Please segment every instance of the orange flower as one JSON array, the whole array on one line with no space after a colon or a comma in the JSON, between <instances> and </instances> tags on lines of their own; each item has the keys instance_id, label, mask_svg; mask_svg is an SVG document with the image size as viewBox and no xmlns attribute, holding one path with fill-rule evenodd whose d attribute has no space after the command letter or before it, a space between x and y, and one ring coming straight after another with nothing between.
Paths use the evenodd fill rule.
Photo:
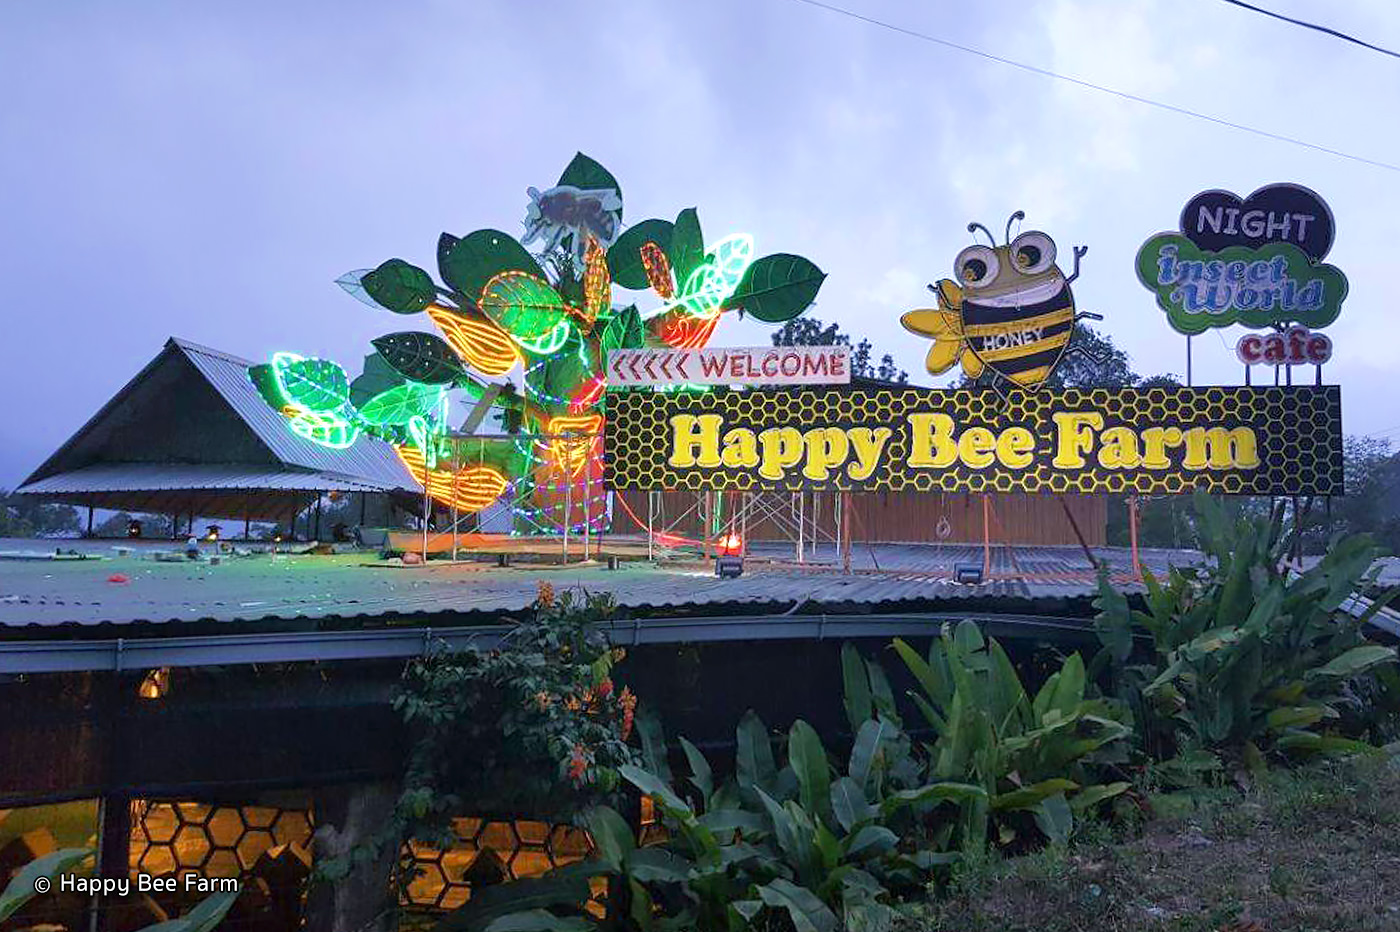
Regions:
<instances>
[{"instance_id":1,"label":"orange flower","mask_svg":"<svg viewBox=\"0 0 1400 932\"><path fill-rule=\"evenodd\" d=\"M535 698L539 711L544 711L549 708L552 703L552 698L546 691L542 691L536 694Z\"/></svg>"},{"instance_id":2,"label":"orange flower","mask_svg":"<svg viewBox=\"0 0 1400 932\"><path fill-rule=\"evenodd\" d=\"M605 677L599 684L596 691L599 698L606 699L613 693L614 685L611 679Z\"/></svg>"},{"instance_id":3,"label":"orange flower","mask_svg":"<svg viewBox=\"0 0 1400 932\"><path fill-rule=\"evenodd\" d=\"M576 744L573 748L570 760L568 773L570 778L577 783L581 782L587 769L587 760L585 755L583 746Z\"/></svg>"},{"instance_id":4,"label":"orange flower","mask_svg":"<svg viewBox=\"0 0 1400 932\"><path fill-rule=\"evenodd\" d=\"M548 607L554 605L555 596L553 587L549 582L541 580L538 584L538 590L536 604L541 607Z\"/></svg>"},{"instance_id":5,"label":"orange flower","mask_svg":"<svg viewBox=\"0 0 1400 932\"><path fill-rule=\"evenodd\" d=\"M565 706L568 711L577 711L581 708L581 704L578 698L574 696L568 696L565 701Z\"/></svg>"}]
</instances>

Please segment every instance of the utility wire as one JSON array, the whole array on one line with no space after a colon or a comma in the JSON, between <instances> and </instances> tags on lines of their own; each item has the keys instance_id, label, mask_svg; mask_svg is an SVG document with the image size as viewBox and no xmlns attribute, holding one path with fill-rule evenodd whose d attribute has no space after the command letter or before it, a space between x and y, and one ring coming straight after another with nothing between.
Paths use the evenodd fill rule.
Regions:
<instances>
[{"instance_id":1,"label":"utility wire","mask_svg":"<svg viewBox=\"0 0 1400 932\"><path fill-rule=\"evenodd\" d=\"M1297 19L1239 0L1223 0L1223 2L1298 26L1323 33L1374 51L1396 58L1400 58L1400 53L1368 42L1353 36L1325 26Z\"/></svg>"},{"instance_id":2,"label":"utility wire","mask_svg":"<svg viewBox=\"0 0 1400 932\"><path fill-rule=\"evenodd\" d=\"M1151 99L1000 56L922 32L900 26L817 0L793 0L798 2L834 13L916 39L960 51L1015 68L1145 105L1282 142L1395 172L1400 172L1400 165L1376 160L1213 116L1205 113Z\"/></svg>"}]
</instances>

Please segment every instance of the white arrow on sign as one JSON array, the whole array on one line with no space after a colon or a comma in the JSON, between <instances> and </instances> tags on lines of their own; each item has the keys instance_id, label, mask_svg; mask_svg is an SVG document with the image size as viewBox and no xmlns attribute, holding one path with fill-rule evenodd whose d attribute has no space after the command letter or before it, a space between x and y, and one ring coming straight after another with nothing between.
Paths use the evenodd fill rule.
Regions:
<instances>
[{"instance_id":1,"label":"white arrow on sign","mask_svg":"<svg viewBox=\"0 0 1400 932\"><path fill-rule=\"evenodd\" d=\"M611 351L608 360L609 383L611 387L650 386L676 384L721 385L847 384L850 380L849 348L845 346L795 346L787 347L712 348L697 349L628 349Z\"/></svg>"}]
</instances>

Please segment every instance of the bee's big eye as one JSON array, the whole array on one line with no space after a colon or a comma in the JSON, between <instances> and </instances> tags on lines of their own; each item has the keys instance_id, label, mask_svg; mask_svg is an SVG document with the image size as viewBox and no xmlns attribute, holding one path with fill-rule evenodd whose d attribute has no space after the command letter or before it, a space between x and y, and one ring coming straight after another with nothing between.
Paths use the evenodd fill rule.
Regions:
<instances>
[{"instance_id":1,"label":"bee's big eye","mask_svg":"<svg viewBox=\"0 0 1400 932\"><path fill-rule=\"evenodd\" d=\"M954 268L958 280L963 287L976 289L988 286L995 280L999 272L999 262L995 252L986 246L974 245L963 250L955 260Z\"/></svg>"},{"instance_id":2,"label":"bee's big eye","mask_svg":"<svg viewBox=\"0 0 1400 932\"><path fill-rule=\"evenodd\" d=\"M1010 245L1010 251L1017 270L1023 274L1034 274L1046 271L1056 262L1056 247L1052 239L1045 234L1037 231L1030 231L1018 236Z\"/></svg>"}]
</instances>

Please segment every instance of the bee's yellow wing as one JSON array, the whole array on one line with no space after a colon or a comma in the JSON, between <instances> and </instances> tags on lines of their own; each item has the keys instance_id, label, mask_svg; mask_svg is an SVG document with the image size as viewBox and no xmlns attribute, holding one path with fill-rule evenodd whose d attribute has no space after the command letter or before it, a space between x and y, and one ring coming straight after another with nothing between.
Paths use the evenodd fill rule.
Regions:
<instances>
[{"instance_id":1,"label":"bee's yellow wing","mask_svg":"<svg viewBox=\"0 0 1400 932\"><path fill-rule=\"evenodd\" d=\"M984 370L985 365L982 359L974 352L968 351L962 355L962 367L965 375L971 378L976 378L980 376Z\"/></svg>"},{"instance_id":2,"label":"bee's yellow wing","mask_svg":"<svg viewBox=\"0 0 1400 932\"><path fill-rule=\"evenodd\" d=\"M939 308L920 308L905 313L901 318L901 322L905 329L922 336L938 339L952 338L962 340L960 313Z\"/></svg>"},{"instance_id":3,"label":"bee's yellow wing","mask_svg":"<svg viewBox=\"0 0 1400 932\"><path fill-rule=\"evenodd\" d=\"M960 312L963 301L963 292L956 282L949 279L943 279L938 282L936 286L941 308L954 311Z\"/></svg>"}]
</instances>

